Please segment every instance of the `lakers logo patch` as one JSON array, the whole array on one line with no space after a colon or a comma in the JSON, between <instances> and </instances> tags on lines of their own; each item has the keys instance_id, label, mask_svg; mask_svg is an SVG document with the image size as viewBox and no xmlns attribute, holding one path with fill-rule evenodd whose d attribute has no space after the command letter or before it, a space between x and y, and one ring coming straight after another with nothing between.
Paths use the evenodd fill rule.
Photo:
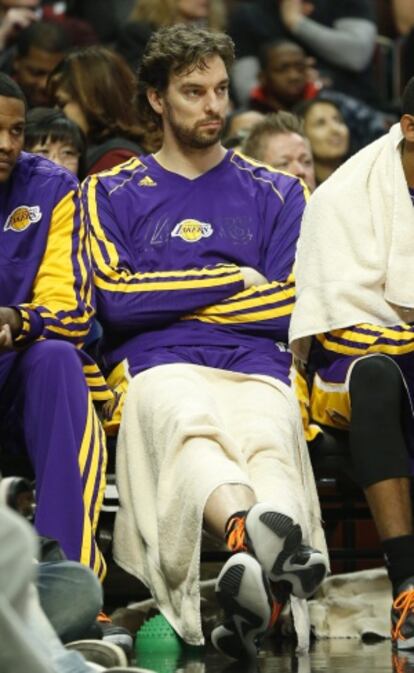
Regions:
<instances>
[{"instance_id":1,"label":"lakers logo patch","mask_svg":"<svg viewBox=\"0 0 414 673\"><path fill-rule=\"evenodd\" d=\"M17 232L21 232L25 230L33 223L37 222L42 218L42 214L39 206L28 206L24 205L16 208L9 215L4 226L4 231L11 230Z\"/></svg>"},{"instance_id":2,"label":"lakers logo patch","mask_svg":"<svg viewBox=\"0 0 414 673\"><path fill-rule=\"evenodd\" d=\"M172 237L179 237L183 240L190 243L196 242L203 238L209 238L213 233L213 228L211 224L191 219L187 219L178 223L174 228L171 234Z\"/></svg>"}]
</instances>

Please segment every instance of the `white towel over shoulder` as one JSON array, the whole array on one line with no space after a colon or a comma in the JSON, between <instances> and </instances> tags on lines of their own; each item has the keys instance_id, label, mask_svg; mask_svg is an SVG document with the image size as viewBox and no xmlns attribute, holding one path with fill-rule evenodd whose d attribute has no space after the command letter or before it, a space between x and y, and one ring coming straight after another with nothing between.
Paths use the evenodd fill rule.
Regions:
<instances>
[{"instance_id":1,"label":"white towel over shoulder","mask_svg":"<svg viewBox=\"0 0 414 673\"><path fill-rule=\"evenodd\" d=\"M414 209L410 198L401 160L401 144L403 139L400 124L395 124L388 134L363 149L351 158L317 189L310 199L305 211L298 247L296 270L297 298L290 329L290 339L293 350L298 357L306 360L309 336L360 323L368 323L389 326L414 320Z\"/></svg>"}]
</instances>

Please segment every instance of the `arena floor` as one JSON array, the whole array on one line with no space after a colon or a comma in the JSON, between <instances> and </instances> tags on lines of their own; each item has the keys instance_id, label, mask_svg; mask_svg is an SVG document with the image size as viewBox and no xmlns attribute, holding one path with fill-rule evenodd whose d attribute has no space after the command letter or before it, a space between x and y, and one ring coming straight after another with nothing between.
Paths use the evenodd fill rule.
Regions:
<instances>
[{"instance_id":1,"label":"arena floor","mask_svg":"<svg viewBox=\"0 0 414 673\"><path fill-rule=\"evenodd\" d=\"M288 644L274 648L269 641L255 663L230 661L209 647L197 654L193 653L179 657L164 655L148 655L136 664L147 667L159 673L414 673L414 653L392 655L390 641L383 641L371 644L366 644L353 639L315 641L308 656L297 657Z\"/></svg>"}]
</instances>

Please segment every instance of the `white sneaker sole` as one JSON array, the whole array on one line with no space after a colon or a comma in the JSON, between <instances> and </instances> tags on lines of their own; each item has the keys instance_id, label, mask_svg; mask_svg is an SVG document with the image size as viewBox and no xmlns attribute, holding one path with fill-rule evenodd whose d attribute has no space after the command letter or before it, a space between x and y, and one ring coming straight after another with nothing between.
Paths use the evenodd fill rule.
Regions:
<instances>
[{"instance_id":1,"label":"white sneaker sole","mask_svg":"<svg viewBox=\"0 0 414 673\"><path fill-rule=\"evenodd\" d=\"M258 503L252 507L247 515L245 525L248 545L262 566L268 577L274 582L283 581L287 582L291 585L293 594L300 598L307 598L312 595L321 584L327 573L327 561L321 552L302 546L302 528L289 517L276 511L273 506L266 503Z\"/></svg>"},{"instance_id":2,"label":"white sneaker sole","mask_svg":"<svg viewBox=\"0 0 414 673\"><path fill-rule=\"evenodd\" d=\"M212 641L214 646L223 653L234 658L239 658L247 654L252 657L257 657L257 647L256 643L268 629L272 613L273 599L268 582L258 561L247 553L239 553L232 556L223 567L218 577L216 585L216 594L218 602L225 611L226 619L231 619L232 628L228 629L225 625L217 627L212 634Z\"/></svg>"}]
</instances>

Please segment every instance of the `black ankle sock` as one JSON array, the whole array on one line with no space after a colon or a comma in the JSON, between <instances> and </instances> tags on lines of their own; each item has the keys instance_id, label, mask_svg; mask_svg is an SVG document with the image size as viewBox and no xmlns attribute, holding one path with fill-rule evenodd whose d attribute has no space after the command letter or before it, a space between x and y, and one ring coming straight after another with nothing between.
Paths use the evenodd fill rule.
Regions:
<instances>
[{"instance_id":1,"label":"black ankle sock","mask_svg":"<svg viewBox=\"0 0 414 673\"><path fill-rule=\"evenodd\" d=\"M414 584L414 535L407 535L384 540L382 544L385 554L386 565L389 577L393 587L393 593L395 597L398 593L400 585L409 578L413 578Z\"/></svg>"}]
</instances>

